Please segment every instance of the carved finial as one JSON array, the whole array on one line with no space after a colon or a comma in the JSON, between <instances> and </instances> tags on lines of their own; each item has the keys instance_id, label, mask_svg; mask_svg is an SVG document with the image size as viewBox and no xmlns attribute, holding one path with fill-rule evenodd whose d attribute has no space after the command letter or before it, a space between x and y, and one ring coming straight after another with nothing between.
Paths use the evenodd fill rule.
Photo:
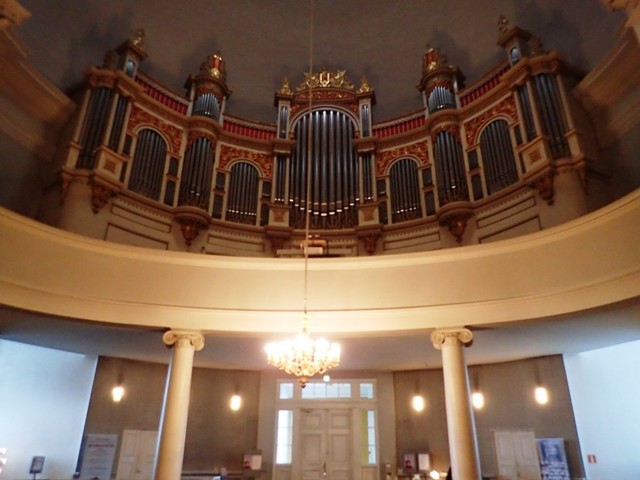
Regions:
<instances>
[{"instance_id":1,"label":"carved finial","mask_svg":"<svg viewBox=\"0 0 640 480\"><path fill-rule=\"evenodd\" d=\"M360 85L356 93L367 93L373 90L372 89L372 88L368 82L368 81L365 75L363 75L360 81Z\"/></svg>"},{"instance_id":2,"label":"carved finial","mask_svg":"<svg viewBox=\"0 0 640 480\"><path fill-rule=\"evenodd\" d=\"M423 60L423 73L431 72L439 67L443 67L448 65L448 60L446 55L441 52L439 48L433 47L427 44L427 49L424 55Z\"/></svg>"},{"instance_id":3,"label":"carved finial","mask_svg":"<svg viewBox=\"0 0 640 480\"><path fill-rule=\"evenodd\" d=\"M102 68L110 70L115 70L117 65L118 57L117 53L113 50L109 50L105 55Z\"/></svg>"},{"instance_id":4,"label":"carved finial","mask_svg":"<svg viewBox=\"0 0 640 480\"><path fill-rule=\"evenodd\" d=\"M497 22L499 32L503 34L506 33L509 29L509 22L506 16L504 15L500 15L498 19L498 24Z\"/></svg>"},{"instance_id":5,"label":"carved finial","mask_svg":"<svg viewBox=\"0 0 640 480\"><path fill-rule=\"evenodd\" d=\"M205 61L201 64L200 68L201 72L206 72L210 74L214 77L224 80L226 75L225 63L221 56L219 51L214 54L208 55Z\"/></svg>"},{"instance_id":6,"label":"carved finial","mask_svg":"<svg viewBox=\"0 0 640 480\"><path fill-rule=\"evenodd\" d=\"M282 81L282 83L278 93L285 95L291 95L294 93L293 92L290 87L288 78L284 77Z\"/></svg>"},{"instance_id":7,"label":"carved finial","mask_svg":"<svg viewBox=\"0 0 640 480\"><path fill-rule=\"evenodd\" d=\"M530 47L531 55L534 56L538 56L543 55L548 52L544 51L543 45L541 39L537 36L532 36L530 42Z\"/></svg>"},{"instance_id":8,"label":"carved finial","mask_svg":"<svg viewBox=\"0 0 640 480\"><path fill-rule=\"evenodd\" d=\"M139 27L134 33L130 39L131 43L135 46L140 47L142 47L146 36L144 29L140 28Z\"/></svg>"}]
</instances>

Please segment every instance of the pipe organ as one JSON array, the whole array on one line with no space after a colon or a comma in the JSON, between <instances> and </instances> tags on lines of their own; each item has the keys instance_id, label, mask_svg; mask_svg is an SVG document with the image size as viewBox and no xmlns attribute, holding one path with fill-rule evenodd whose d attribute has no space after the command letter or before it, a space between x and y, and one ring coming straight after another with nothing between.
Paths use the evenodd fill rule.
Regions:
<instances>
[{"instance_id":1,"label":"pipe organ","mask_svg":"<svg viewBox=\"0 0 640 480\"><path fill-rule=\"evenodd\" d=\"M302 116L293 127L295 143L291 156L289 172L289 188L288 201L292 208L290 219L291 228L304 229L307 209L311 212L310 224L312 228L327 229L354 228L357 221L357 206L360 202L358 187L359 172L357 155L353 143L355 136L354 120L341 111L328 109L313 111Z\"/></svg>"},{"instance_id":2,"label":"pipe organ","mask_svg":"<svg viewBox=\"0 0 640 480\"><path fill-rule=\"evenodd\" d=\"M60 174L63 199L71 189L85 188L90 200L92 215L103 215L106 230L125 212L147 211L137 219L127 212L130 234L156 238L170 249L189 248L211 253L263 255L297 255L309 211L312 235L327 240L326 254L357 255L402 252L488 241L494 236L516 235L526 216L528 228L542 229L552 225L557 216L546 212L554 203L556 181L572 185L574 196L586 195L586 172L599 153L580 141L589 132L577 131L572 116L581 114L569 108L565 77L572 75L556 52L546 52L531 34L502 21L497 44L505 49L506 59L472 85L438 48L428 47L422 59L422 74L417 87L423 98L422 109L394 119L374 122L375 92L364 76L356 87L343 71L309 72L295 89L285 77L275 96L274 124L241 119L225 112L226 100L232 94L227 85L225 62L219 53L209 55L185 84L186 94L177 93L148 77L138 68L146 56L142 30L107 55L102 67L88 69L86 88ZM77 209L62 208L61 223L73 229ZM152 231L150 218L159 218L168 226ZM510 211L518 212L520 220L508 221ZM130 226L138 221L140 233ZM109 238L109 231L98 236Z\"/></svg>"}]
</instances>

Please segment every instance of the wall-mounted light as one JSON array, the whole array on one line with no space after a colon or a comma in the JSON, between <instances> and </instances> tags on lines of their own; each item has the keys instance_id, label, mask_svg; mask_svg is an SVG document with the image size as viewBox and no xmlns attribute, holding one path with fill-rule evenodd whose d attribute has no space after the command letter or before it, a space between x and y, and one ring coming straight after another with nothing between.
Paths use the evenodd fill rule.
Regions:
<instances>
[{"instance_id":1,"label":"wall-mounted light","mask_svg":"<svg viewBox=\"0 0 640 480\"><path fill-rule=\"evenodd\" d=\"M331 379L330 375L326 374L323 377L323 382L329 382Z\"/></svg>"},{"instance_id":2,"label":"wall-mounted light","mask_svg":"<svg viewBox=\"0 0 640 480\"><path fill-rule=\"evenodd\" d=\"M440 474L438 471L434 470L433 470L429 473L429 477L434 480L439 480L440 478Z\"/></svg>"},{"instance_id":3,"label":"wall-mounted light","mask_svg":"<svg viewBox=\"0 0 640 480\"><path fill-rule=\"evenodd\" d=\"M412 408L417 412L421 412L424 410L425 406L425 402L424 398L420 395L415 394L411 401Z\"/></svg>"},{"instance_id":4,"label":"wall-mounted light","mask_svg":"<svg viewBox=\"0 0 640 480\"><path fill-rule=\"evenodd\" d=\"M485 404L485 399L483 393L482 393L478 391L472 393L472 397L471 398L473 407L477 410L479 410L483 408Z\"/></svg>"},{"instance_id":5,"label":"wall-mounted light","mask_svg":"<svg viewBox=\"0 0 640 480\"><path fill-rule=\"evenodd\" d=\"M233 394L230 400L230 407L232 411L237 411L241 408L242 404L242 397L237 394Z\"/></svg>"},{"instance_id":6,"label":"wall-mounted light","mask_svg":"<svg viewBox=\"0 0 640 480\"><path fill-rule=\"evenodd\" d=\"M112 398L114 402L120 402L125 394L125 390L123 386L122 385L118 385L113 388L111 392Z\"/></svg>"},{"instance_id":7,"label":"wall-mounted light","mask_svg":"<svg viewBox=\"0 0 640 480\"><path fill-rule=\"evenodd\" d=\"M543 405L547 404L549 400L549 395L548 391L545 387L539 386L535 388L534 395L535 399L538 404Z\"/></svg>"}]
</instances>

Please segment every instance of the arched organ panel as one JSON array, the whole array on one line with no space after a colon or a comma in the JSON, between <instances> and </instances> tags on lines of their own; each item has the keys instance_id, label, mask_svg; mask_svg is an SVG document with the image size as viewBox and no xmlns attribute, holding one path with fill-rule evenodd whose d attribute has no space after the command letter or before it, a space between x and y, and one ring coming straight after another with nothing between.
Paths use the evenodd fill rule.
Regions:
<instances>
[{"instance_id":1,"label":"arched organ panel","mask_svg":"<svg viewBox=\"0 0 640 480\"><path fill-rule=\"evenodd\" d=\"M237 223L252 225L256 224L258 212L259 183L259 174L257 168L248 162L241 161L234 164L231 168L225 216L225 220Z\"/></svg>"},{"instance_id":2,"label":"arched organ panel","mask_svg":"<svg viewBox=\"0 0 640 480\"><path fill-rule=\"evenodd\" d=\"M434 151L436 174L436 181L440 206L455 201L465 201L469 199L465 169L462 149L457 137L448 130L442 130L436 136L434 143Z\"/></svg>"},{"instance_id":3,"label":"arched organ panel","mask_svg":"<svg viewBox=\"0 0 640 480\"><path fill-rule=\"evenodd\" d=\"M484 169L487 192L490 195L518 181L518 173L508 125L506 121L502 119L498 119L491 122L485 127L480 136L480 147Z\"/></svg>"},{"instance_id":4,"label":"arched organ panel","mask_svg":"<svg viewBox=\"0 0 640 480\"><path fill-rule=\"evenodd\" d=\"M161 193L163 178L165 173L167 156L167 144L160 134L150 129L144 129L139 132L132 163L131 172L129 179L128 186L130 190L147 197L159 201Z\"/></svg>"},{"instance_id":5,"label":"arched organ panel","mask_svg":"<svg viewBox=\"0 0 640 480\"><path fill-rule=\"evenodd\" d=\"M420 218L422 214L418 173L418 166L416 160L409 158L403 158L394 162L390 169L390 202L392 223L396 223Z\"/></svg>"},{"instance_id":6,"label":"arched organ panel","mask_svg":"<svg viewBox=\"0 0 640 480\"><path fill-rule=\"evenodd\" d=\"M202 137L197 137L189 146L185 154L181 177L178 204L198 207L202 209L208 209L209 199L211 191L214 159L214 152L212 144L208 138Z\"/></svg>"},{"instance_id":7,"label":"arched organ panel","mask_svg":"<svg viewBox=\"0 0 640 480\"><path fill-rule=\"evenodd\" d=\"M295 146L292 153L289 171L289 204L291 209L290 224L293 228L304 228L307 208L311 210L311 227L323 229L350 228L357 224L357 206L360 202L359 193L359 177L358 160L353 142L355 135L355 125L353 119L342 111L329 109L319 109L303 115L294 123ZM310 187L307 206L307 183Z\"/></svg>"},{"instance_id":8,"label":"arched organ panel","mask_svg":"<svg viewBox=\"0 0 640 480\"><path fill-rule=\"evenodd\" d=\"M102 143L103 137L108 126L109 109L114 92L110 87L97 87L92 90L87 112L85 116L82 131L80 135L80 142L81 147L77 158L76 168L83 169L91 169L95 168L96 150Z\"/></svg>"}]
</instances>

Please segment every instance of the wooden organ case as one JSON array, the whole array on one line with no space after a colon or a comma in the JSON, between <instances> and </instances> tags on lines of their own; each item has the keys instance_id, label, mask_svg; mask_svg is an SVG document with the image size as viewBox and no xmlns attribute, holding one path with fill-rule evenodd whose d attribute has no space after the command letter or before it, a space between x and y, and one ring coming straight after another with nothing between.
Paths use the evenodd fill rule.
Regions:
<instances>
[{"instance_id":1,"label":"wooden organ case","mask_svg":"<svg viewBox=\"0 0 640 480\"><path fill-rule=\"evenodd\" d=\"M112 241L148 247L226 255L301 256L306 214L310 213L311 240L318 256L353 256L421 251L492 241L538 231L578 217L598 206L586 195L599 184L588 181L599 168L598 151L586 115L570 93L577 78L555 52L546 52L538 38L501 19L497 44L505 49L506 59L468 87L462 74L438 48L428 47L422 59L422 74L418 86L425 104L417 112L374 123L375 92L364 76L355 86L344 71L311 72L293 89L286 78L275 95L276 121L271 125L227 115L226 100L232 93L226 83L226 65L220 54L209 55L185 84L186 94L174 92L143 73L139 67L146 56L143 31L139 31L105 57L102 67L88 69L74 122L61 151L60 208L50 215L61 228Z\"/></svg>"}]
</instances>

